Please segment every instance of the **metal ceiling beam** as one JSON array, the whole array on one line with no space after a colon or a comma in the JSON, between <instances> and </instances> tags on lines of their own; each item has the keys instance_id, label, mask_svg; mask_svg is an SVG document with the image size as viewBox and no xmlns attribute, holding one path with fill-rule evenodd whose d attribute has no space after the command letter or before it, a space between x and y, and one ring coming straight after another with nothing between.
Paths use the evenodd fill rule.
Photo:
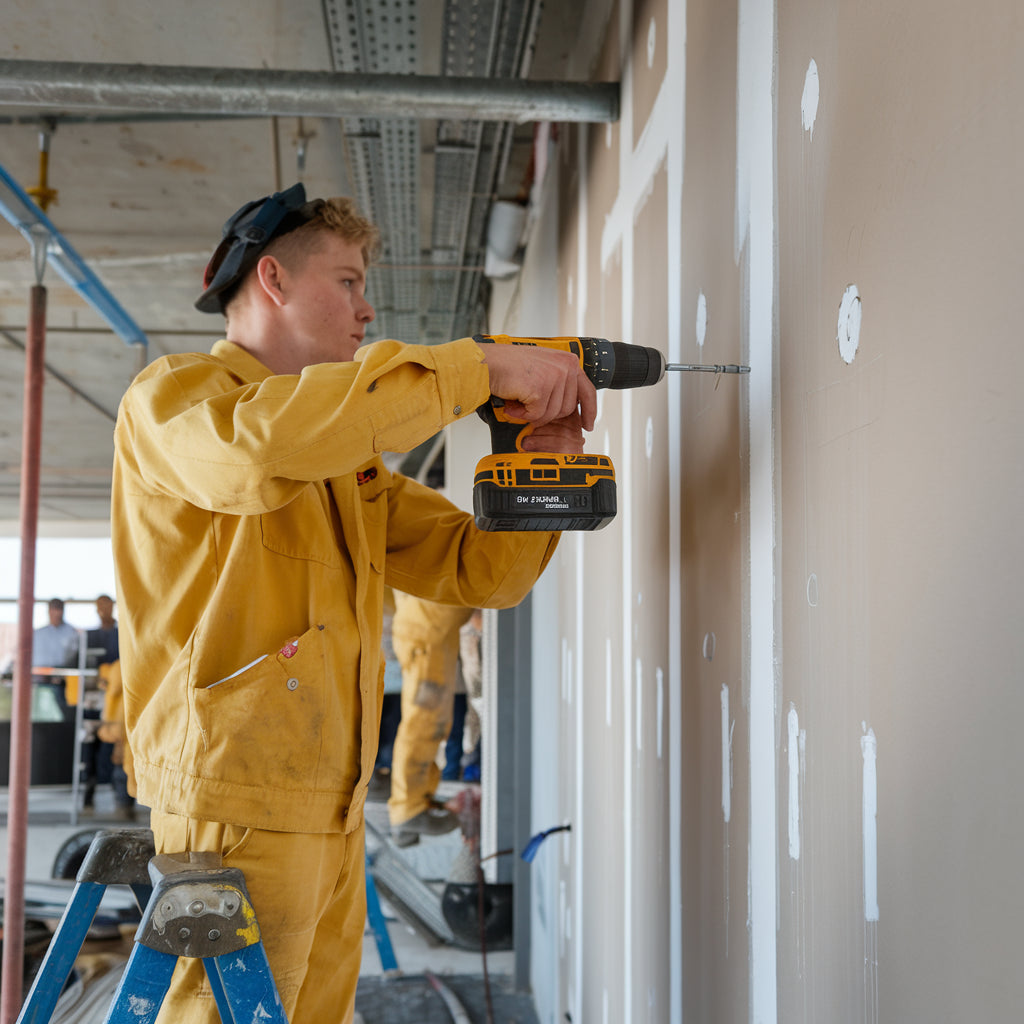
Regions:
<instances>
[{"instance_id":1,"label":"metal ceiling beam","mask_svg":"<svg viewBox=\"0 0 1024 1024\"><path fill-rule=\"evenodd\" d=\"M259 117L282 116L348 116L437 118L507 121L615 122L619 117L619 84L610 82L588 83L409 75L238 69L20 60L0 60L0 105L44 107L55 110L125 110L167 113L230 114Z\"/></svg>"}]
</instances>

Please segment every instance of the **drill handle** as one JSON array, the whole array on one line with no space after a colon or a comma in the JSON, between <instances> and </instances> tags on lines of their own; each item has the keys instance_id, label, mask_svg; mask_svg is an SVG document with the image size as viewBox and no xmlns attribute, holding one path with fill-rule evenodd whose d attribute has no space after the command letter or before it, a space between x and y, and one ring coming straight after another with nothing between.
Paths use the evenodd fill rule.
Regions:
<instances>
[{"instance_id":1,"label":"drill handle","mask_svg":"<svg viewBox=\"0 0 1024 1024\"><path fill-rule=\"evenodd\" d=\"M476 412L487 424L490 430L492 454L506 454L521 451L520 441L533 430L533 424L509 420L503 413L503 400L493 395L490 400L479 407Z\"/></svg>"}]
</instances>

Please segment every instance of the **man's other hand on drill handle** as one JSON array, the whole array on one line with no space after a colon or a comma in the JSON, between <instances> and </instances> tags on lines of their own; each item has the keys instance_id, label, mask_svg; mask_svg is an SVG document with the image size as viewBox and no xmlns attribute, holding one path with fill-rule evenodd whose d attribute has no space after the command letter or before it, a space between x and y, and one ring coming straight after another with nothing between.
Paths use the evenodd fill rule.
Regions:
<instances>
[{"instance_id":1,"label":"man's other hand on drill handle","mask_svg":"<svg viewBox=\"0 0 1024 1024\"><path fill-rule=\"evenodd\" d=\"M583 451L583 430L592 430L596 417L596 389L584 372L577 357L570 353L536 346L496 344L480 345L488 369L491 394L504 400L506 416L533 424L533 431L521 442L524 450L578 453Z\"/></svg>"},{"instance_id":2,"label":"man's other hand on drill handle","mask_svg":"<svg viewBox=\"0 0 1024 1024\"><path fill-rule=\"evenodd\" d=\"M584 445L583 429L592 430L596 414L596 390L582 369L578 359L570 353L541 347L488 344L482 347L488 369L491 394L503 399L505 416L530 424L518 435L521 450L573 454L583 453Z\"/></svg>"}]
</instances>

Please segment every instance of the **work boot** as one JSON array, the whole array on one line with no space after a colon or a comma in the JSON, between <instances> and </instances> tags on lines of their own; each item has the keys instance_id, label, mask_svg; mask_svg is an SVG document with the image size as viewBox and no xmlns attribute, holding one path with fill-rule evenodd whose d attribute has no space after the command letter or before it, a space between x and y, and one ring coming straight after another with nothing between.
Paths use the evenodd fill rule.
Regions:
<instances>
[{"instance_id":1,"label":"work boot","mask_svg":"<svg viewBox=\"0 0 1024 1024\"><path fill-rule=\"evenodd\" d=\"M434 836L448 833L459 827L458 816L441 805L431 804L426 809L405 822L391 828L391 839L398 847L406 847L414 845L419 842L421 836L428 835Z\"/></svg>"}]
</instances>

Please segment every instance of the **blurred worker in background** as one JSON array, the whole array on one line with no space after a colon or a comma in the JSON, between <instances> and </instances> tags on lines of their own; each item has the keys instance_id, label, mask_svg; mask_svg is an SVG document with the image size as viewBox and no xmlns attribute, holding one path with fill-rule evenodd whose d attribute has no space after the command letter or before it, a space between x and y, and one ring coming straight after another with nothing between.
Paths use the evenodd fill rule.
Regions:
<instances>
[{"instance_id":1,"label":"blurred worker in background","mask_svg":"<svg viewBox=\"0 0 1024 1024\"><path fill-rule=\"evenodd\" d=\"M112 763L113 746L100 735L100 729L104 699L102 684L88 677L78 689L79 697L83 702L83 730L80 767L83 787L83 805L81 809L84 816L91 816L95 811L95 792L98 784L109 781L117 794ZM114 604L110 595L102 594L97 597L95 605L100 625L87 631L90 668L96 667L102 680L104 666L114 665L119 659L119 651L117 623L113 614ZM123 792L122 799L116 804L120 809L127 794Z\"/></svg>"},{"instance_id":2,"label":"blurred worker in background","mask_svg":"<svg viewBox=\"0 0 1024 1024\"><path fill-rule=\"evenodd\" d=\"M467 606L512 606L525 596L554 551L557 534L485 532L436 492L385 468L380 452L409 450L497 394L510 415L537 425L525 447L578 453L596 412L596 393L575 358L565 353L506 345L478 345L468 338L430 347L383 341L358 349L375 311L365 295L366 269L377 247L376 231L347 200L306 200L300 184L242 207L228 222L207 270L198 309L226 314L226 336L207 354L166 355L143 369L122 400L115 432L112 516L126 722L140 802L148 805L158 852L215 851L244 874L285 1013L292 1024L352 1021L365 921L364 803L375 760L380 717L382 604L385 585L438 602ZM220 1019L201 961L181 959L158 1021L216 1024Z\"/></svg>"},{"instance_id":3,"label":"blurred worker in background","mask_svg":"<svg viewBox=\"0 0 1024 1024\"><path fill-rule=\"evenodd\" d=\"M396 609L392 624L392 643L402 669L402 694L401 717L395 740L391 776L391 795L388 805L393 840L400 846L413 845L423 835L443 834L458 827L458 817L433 800L442 772L436 762L439 745L446 740L451 729L459 650L459 629L470 617L472 608L440 604L402 593L395 593Z\"/></svg>"},{"instance_id":4,"label":"blurred worker in background","mask_svg":"<svg viewBox=\"0 0 1024 1024\"><path fill-rule=\"evenodd\" d=\"M50 600L48 606L49 623L33 631L32 663L34 668L68 668L78 663L79 641L78 631L64 620L65 601L55 597ZM65 680L63 675L35 673L33 677L33 684L47 688L53 693L64 721L74 720L74 712L67 700Z\"/></svg>"}]
</instances>

